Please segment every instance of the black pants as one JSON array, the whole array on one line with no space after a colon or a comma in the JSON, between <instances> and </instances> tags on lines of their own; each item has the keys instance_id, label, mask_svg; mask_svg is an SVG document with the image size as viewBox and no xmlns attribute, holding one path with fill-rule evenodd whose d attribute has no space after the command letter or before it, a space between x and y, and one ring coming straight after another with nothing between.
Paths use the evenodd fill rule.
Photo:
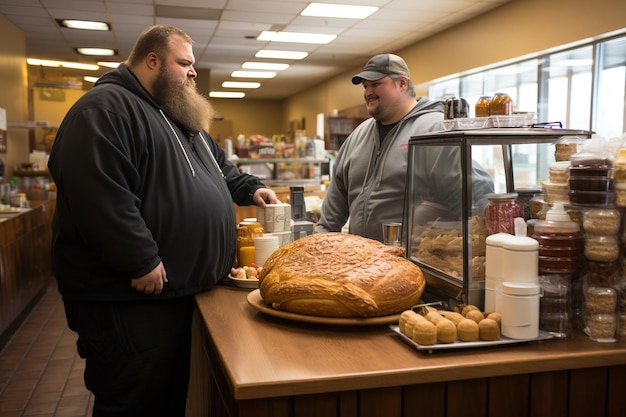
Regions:
<instances>
[{"instance_id":1,"label":"black pants","mask_svg":"<svg viewBox=\"0 0 626 417\"><path fill-rule=\"evenodd\" d=\"M78 334L77 348L80 356L86 359L85 385L95 396L93 417L123 416L184 417L189 378L191 341L191 322L195 304L192 296L180 299L146 302L103 302L65 301L65 309L69 327Z\"/></svg>"}]
</instances>

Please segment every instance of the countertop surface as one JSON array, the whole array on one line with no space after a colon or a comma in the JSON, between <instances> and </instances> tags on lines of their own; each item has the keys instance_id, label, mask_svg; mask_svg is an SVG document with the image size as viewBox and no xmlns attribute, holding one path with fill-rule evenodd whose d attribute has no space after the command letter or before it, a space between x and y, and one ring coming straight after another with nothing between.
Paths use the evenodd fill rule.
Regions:
<instances>
[{"instance_id":1,"label":"countertop surface","mask_svg":"<svg viewBox=\"0 0 626 417\"><path fill-rule=\"evenodd\" d=\"M418 351L403 341L387 324L372 326L353 326L307 323L271 316L259 311L248 303L247 296L251 291L225 285L219 285L213 289L196 296L199 313L205 328L231 382L235 399L248 399L394 386L581 368L626 364L626 341L623 337L614 343L596 343L578 330L569 340L548 340L524 344L429 352Z\"/></svg>"}]
</instances>

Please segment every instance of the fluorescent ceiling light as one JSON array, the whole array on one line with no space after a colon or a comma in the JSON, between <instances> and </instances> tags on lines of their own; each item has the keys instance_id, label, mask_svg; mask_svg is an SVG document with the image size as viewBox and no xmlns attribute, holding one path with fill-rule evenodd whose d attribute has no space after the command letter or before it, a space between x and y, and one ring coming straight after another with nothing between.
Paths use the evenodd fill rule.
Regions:
<instances>
[{"instance_id":1,"label":"fluorescent ceiling light","mask_svg":"<svg viewBox=\"0 0 626 417\"><path fill-rule=\"evenodd\" d=\"M308 56L307 52L294 51L290 51L272 50L263 49L258 51L255 55L255 57L260 58L288 59L300 60Z\"/></svg>"},{"instance_id":2,"label":"fluorescent ceiling light","mask_svg":"<svg viewBox=\"0 0 626 417\"><path fill-rule=\"evenodd\" d=\"M59 67L84 70L89 70L94 71L99 69L99 66L94 64L89 64L73 62L46 60L36 59L32 58L28 58L26 62L30 65L52 67Z\"/></svg>"},{"instance_id":3,"label":"fluorescent ceiling light","mask_svg":"<svg viewBox=\"0 0 626 417\"><path fill-rule=\"evenodd\" d=\"M360 6L337 4L311 3L305 8L301 14L303 16L327 17L342 18L361 19L365 19L378 10L378 7Z\"/></svg>"},{"instance_id":4,"label":"fluorescent ceiling light","mask_svg":"<svg viewBox=\"0 0 626 417\"><path fill-rule=\"evenodd\" d=\"M116 51L112 49L108 48L100 48L82 47L78 47L80 48L76 48L76 50L79 54L91 56L111 56L116 55Z\"/></svg>"},{"instance_id":5,"label":"fluorescent ceiling light","mask_svg":"<svg viewBox=\"0 0 626 417\"><path fill-rule=\"evenodd\" d=\"M246 62L242 64L242 69L263 70L269 70L280 71L289 68L289 64L275 63L253 62Z\"/></svg>"},{"instance_id":6,"label":"fluorescent ceiling light","mask_svg":"<svg viewBox=\"0 0 626 417\"><path fill-rule=\"evenodd\" d=\"M226 92L216 91L213 91L209 92L209 97L216 98L241 98L245 97L245 93L241 92Z\"/></svg>"},{"instance_id":7,"label":"fluorescent ceiling light","mask_svg":"<svg viewBox=\"0 0 626 417\"><path fill-rule=\"evenodd\" d=\"M231 77L238 78L273 78L276 76L276 72L264 71L235 71L231 73Z\"/></svg>"},{"instance_id":8,"label":"fluorescent ceiling light","mask_svg":"<svg viewBox=\"0 0 626 417\"><path fill-rule=\"evenodd\" d=\"M90 30L97 31L110 31L110 26L108 23L99 21L72 20L72 19L57 19L58 24L61 26L72 29Z\"/></svg>"},{"instance_id":9,"label":"fluorescent ceiling light","mask_svg":"<svg viewBox=\"0 0 626 417\"><path fill-rule=\"evenodd\" d=\"M83 80L91 83L95 83L99 78L100 77L90 76L85 76L84 75Z\"/></svg>"},{"instance_id":10,"label":"fluorescent ceiling light","mask_svg":"<svg viewBox=\"0 0 626 417\"><path fill-rule=\"evenodd\" d=\"M118 62L107 62L101 61L97 63L100 66L111 68L116 68L122 63Z\"/></svg>"},{"instance_id":11,"label":"fluorescent ceiling light","mask_svg":"<svg viewBox=\"0 0 626 417\"><path fill-rule=\"evenodd\" d=\"M323 44L327 44L336 38L336 35L326 34L305 33L293 32L286 32L264 31L257 37L257 40L279 42L300 43Z\"/></svg>"},{"instance_id":12,"label":"fluorescent ceiling light","mask_svg":"<svg viewBox=\"0 0 626 417\"><path fill-rule=\"evenodd\" d=\"M227 88L250 88L252 89L259 88L261 84L257 82L240 82L230 81L226 81L222 83L222 87Z\"/></svg>"}]
</instances>

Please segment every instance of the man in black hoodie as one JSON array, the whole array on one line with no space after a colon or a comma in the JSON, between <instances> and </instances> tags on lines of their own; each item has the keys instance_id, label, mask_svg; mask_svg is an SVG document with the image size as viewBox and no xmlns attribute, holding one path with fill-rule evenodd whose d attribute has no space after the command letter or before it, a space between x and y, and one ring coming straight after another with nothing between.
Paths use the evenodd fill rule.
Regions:
<instances>
[{"instance_id":1,"label":"man in black hoodie","mask_svg":"<svg viewBox=\"0 0 626 417\"><path fill-rule=\"evenodd\" d=\"M210 103L196 91L192 39L180 29L165 25L149 27L138 39L128 59L115 70L102 76L92 89L81 97L69 111L61 124L50 155L49 170L57 186L57 206L53 222L53 249L54 269L70 328L78 333L77 350L86 360L85 381L87 388L95 394L94 416L184 416L189 374L191 319L194 307L193 295L211 288L231 271L236 249L236 223L233 204L244 205L278 203L276 195L253 176L240 173L206 132L213 113Z\"/></svg>"}]
</instances>

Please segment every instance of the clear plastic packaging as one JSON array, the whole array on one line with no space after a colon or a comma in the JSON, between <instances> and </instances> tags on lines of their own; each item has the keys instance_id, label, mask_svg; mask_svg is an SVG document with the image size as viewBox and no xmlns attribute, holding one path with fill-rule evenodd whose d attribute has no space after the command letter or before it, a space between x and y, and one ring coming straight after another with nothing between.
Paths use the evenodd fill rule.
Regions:
<instances>
[{"instance_id":1,"label":"clear plastic packaging","mask_svg":"<svg viewBox=\"0 0 626 417\"><path fill-rule=\"evenodd\" d=\"M585 211L583 215L583 228L586 233L597 235L614 235L619 233L621 222L621 215L618 209L608 209L590 209Z\"/></svg>"},{"instance_id":2,"label":"clear plastic packaging","mask_svg":"<svg viewBox=\"0 0 626 417\"><path fill-rule=\"evenodd\" d=\"M617 316L614 312L613 314L585 314L584 321L584 332L593 340L599 342L616 342Z\"/></svg>"},{"instance_id":3,"label":"clear plastic packaging","mask_svg":"<svg viewBox=\"0 0 626 417\"><path fill-rule=\"evenodd\" d=\"M602 262L612 262L617 260L620 254L620 248L618 236L606 236L586 235L584 241L584 255L588 260Z\"/></svg>"}]
</instances>

